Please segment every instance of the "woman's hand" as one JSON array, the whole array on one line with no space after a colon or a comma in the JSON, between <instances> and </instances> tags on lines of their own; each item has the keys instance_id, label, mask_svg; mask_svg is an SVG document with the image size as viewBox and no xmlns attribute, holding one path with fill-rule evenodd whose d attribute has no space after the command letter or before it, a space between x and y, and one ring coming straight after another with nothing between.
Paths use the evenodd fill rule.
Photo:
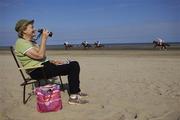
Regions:
<instances>
[{"instance_id":1,"label":"woman's hand","mask_svg":"<svg viewBox=\"0 0 180 120\"><path fill-rule=\"evenodd\" d=\"M64 61L60 60L50 60L50 63L52 63L56 65L64 64Z\"/></svg>"},{"instance_id":2,"label":"woman's hand","mask_svg":"<svg viewBox=\"0 0 180 120\"><path fill-rule=\"evenodd\" d=\"M49 33L47 29L43 29L42 36L42 40L47 40L48 36L49 36Z\"/></svg>"}]
</instances>

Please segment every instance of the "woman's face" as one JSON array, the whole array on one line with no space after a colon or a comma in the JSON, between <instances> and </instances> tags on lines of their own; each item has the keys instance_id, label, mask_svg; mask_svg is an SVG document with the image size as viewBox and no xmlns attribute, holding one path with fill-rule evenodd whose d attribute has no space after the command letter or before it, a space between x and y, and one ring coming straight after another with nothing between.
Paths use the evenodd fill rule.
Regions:
<instances>
[{"instance_id":1,"label":"woman's face","mask_svg":"<svg viewBox=\"0 0 180 120\"><path fill-rule=\"evenodd\" d=\"M26 30L23 31L24 35L28 36L29 38L33 39L34 36L35 38L36 34L35 35L36 29L35 31L34 26L31 24L27 25L27 26Z\"/></svg>"}]
</instances>

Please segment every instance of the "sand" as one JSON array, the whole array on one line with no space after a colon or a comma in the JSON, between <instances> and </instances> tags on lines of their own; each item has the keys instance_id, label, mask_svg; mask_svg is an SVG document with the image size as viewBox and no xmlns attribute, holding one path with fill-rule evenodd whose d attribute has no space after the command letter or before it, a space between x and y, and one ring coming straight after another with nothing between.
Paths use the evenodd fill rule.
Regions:
<instances>
[{"instance_id":1,"label":"sand","mask_svg":"<svg viewBox=\"0 0 180 120\"><path fill-rule=\"evenodd\" d=\"M11 55L10 52L4 51L0 51L0 84L0 120L73 120L180 120L180 68L180 51L178 50L173 51L143 50L91 50L68 51L61 50L57 51L48 51L49 58L60 59L64 59L70 57L78 61L81 66L81 72L80 76L81 82L81 87L82 91L87 92L90 96L86 98L91 102L86 105L68 105L68 94L61 92L63 104L63 109L57 112L43 113L36 112L36 99L33 95L25 106L22 102L22 88L20 84L23 80ZM62 77L64 83L67 83L67 77Z\"/></svg>"}]
</instances>

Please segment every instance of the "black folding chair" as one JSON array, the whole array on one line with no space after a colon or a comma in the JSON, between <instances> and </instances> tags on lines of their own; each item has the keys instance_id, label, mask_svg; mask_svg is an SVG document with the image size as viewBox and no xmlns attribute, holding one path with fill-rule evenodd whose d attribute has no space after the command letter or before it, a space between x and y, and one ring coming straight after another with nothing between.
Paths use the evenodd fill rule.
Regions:
<instances>
[{"instance_id":1,"label":"black folding chair","mask_svg":"<svg viewBox=\"0 0 180 120\"><path fill-rule=\"evenodd\" d=\"M16 57L15 52L15 50L11 45L10 49L14 59L18 67L18 69L20 72L24 81L24 82L19 85L23 86L23 103L26 104L29 99L32 95L33 94L28 94L28 96L26 99L26 86L28 85L32 85L32 91L34 89L34 85L36 84L40 85L40 80L36 80L31 78L32 77L26 77L23 71L22 70L34 69L35 68L43 67L43 65L32 67L20 67L20 65ZM60 75L59 78L61 86L61 88L64 92L64 88L63 83Z\"/></svg>"}]
</instances>

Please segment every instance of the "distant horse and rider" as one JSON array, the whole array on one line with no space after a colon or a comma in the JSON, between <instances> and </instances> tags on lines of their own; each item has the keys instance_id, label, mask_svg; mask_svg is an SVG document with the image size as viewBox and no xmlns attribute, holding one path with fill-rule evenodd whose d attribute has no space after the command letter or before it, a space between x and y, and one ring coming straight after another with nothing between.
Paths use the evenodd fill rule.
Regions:
<instances>
[{"instance_id":1,"label":"distant horse and rider","mask_svg":"<svg viewBox=\"0 0 180 120\"><path fill-rule=\"evenodd\" d=\"M95 48L103 48L105 46L101 44L100 45L100 41L98 41L94 43Z\"/></svg>"},{"instance_id":2,"label":"distant horse and rider","mask_svg":"<svg viewBox=\"0 0 180 120\"><path fill-rule=\"evenodd\" d=\"M66 50L73 47L73 45L72 45L67 42L64 43L65 50Z\"/></svg>"},{"instance_id":3,"label":"distant horse and rider","mask_svg":"<svg viewBox=\"0 0 180 120\"><path fill-rule=\"evenodd\" d=\"M87 41L85 41L81 43L81 47L82 45L84 49L87 49L88 47L88 49L92 47Z\"/></svg>"},{"instance_id":4,"label":"distant horse and rider","mask_svg":"<svg viewBox=\"0 0 180 120\"><path fill-rule=\"evenodd\" d=\"M153 41L153 45L154 44L153 48L160 47L160 50L164 50L163 49L167 50L167 46L168 47L171 45L167 43L165 43L165 41L159 38L158 39Z\"/></svg>"}]
</instances>

